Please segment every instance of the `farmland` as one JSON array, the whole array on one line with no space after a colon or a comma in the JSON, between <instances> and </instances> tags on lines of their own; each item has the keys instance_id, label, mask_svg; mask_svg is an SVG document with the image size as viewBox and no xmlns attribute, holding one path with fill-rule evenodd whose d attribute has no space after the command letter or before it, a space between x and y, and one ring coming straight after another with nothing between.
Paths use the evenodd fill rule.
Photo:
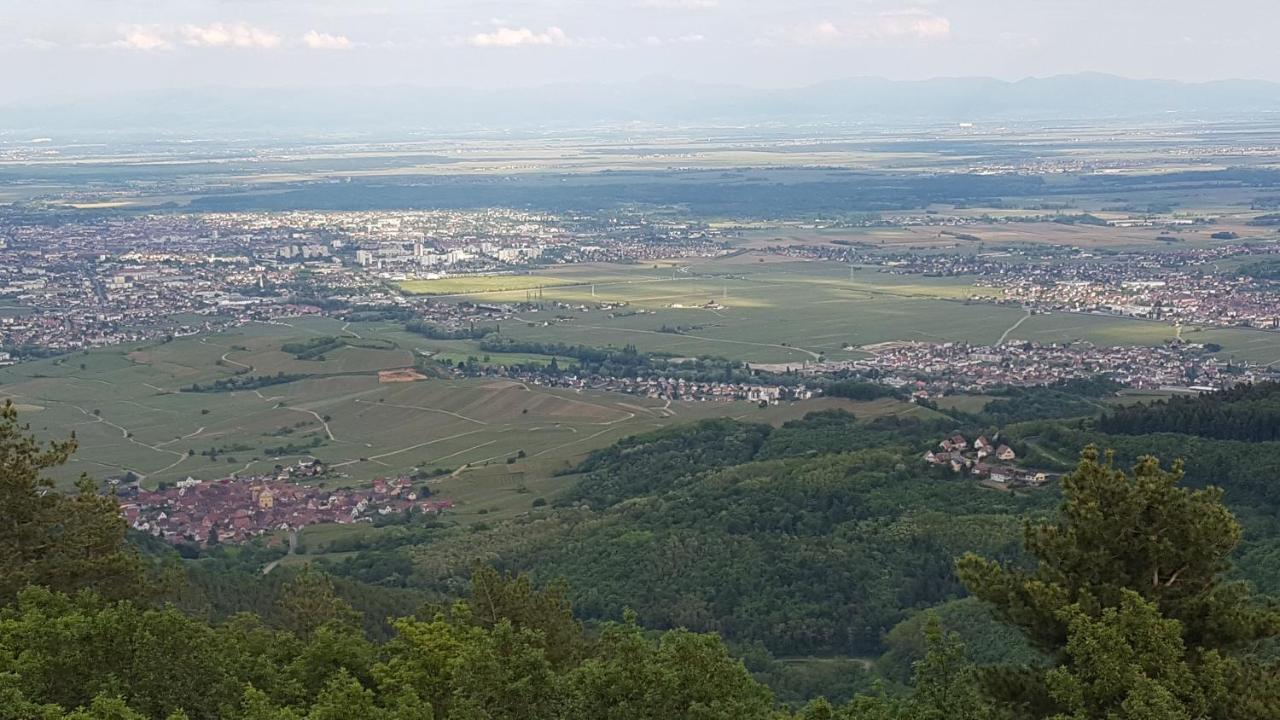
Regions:
<instances>
[{"instance_id":1,"label":"farmland","mask_svg":"<svg viewBox=\"0 0 1280 720\"><path fill-rule=\"evenodd\" d=\"M408 281L400 284L400 289L408 294L427 295L444 295L465 294L501 291L520 291L566 284L568 281L552 277L520 275L493 275L491 276L470 276Z\"/></svg>"},{"instance_id":2,"label":"farmland","mask_svg":"<svg viewBox=\"0 0 1280 720\"><path fill-rule=\"evenodd\" d=\"M889 401L863 405L828 399L761 409L750 403L671 403L628 395L536 387L506 380L413 376L395 378L378 372L481 356L491 365L550 362L550 356L522 353L485 353L475 340L433 340L408 332L400 322L355 322L310 318L245 324L221 333L207 333L154 344L118 346L0 369L0 397L14 399L36 431L48 438L77 434L81 452L57 478L65 483L83 471L99 479L132 473L146 484L258 472L316 456L335 468L326 482L352 484L420 469L448 471L435 480L444 492L498 512L527 506L528 495L551 495L564 481L556 477L586 452L638 432L715 415L777 423L835 404L865 416L925 410ZM501 337L602 347L628 345L681 357L709 355L762 364L861 357L876 343L910 340L992 343L1002 338L1043 342L1082 340L1103 344L1162 344L1179 332L1169 324L1100 315L1061 313L1028 314L1016 306L972 301L972 278L893 275L831 262L792 260L746 252L718 258L630 265L583 264L501 278L457 278L436 302L525 303L528 287L541 287L539 300L500 324ZM1267 363L1280 361L1280 334L1248 329L1182 327L1184 339L1223 345L1222 356ZM334 347L309 360L283 349L310 343ZM208 390L228 378L265 379L262 384Z\"/></svg>"},{"instance_id":3,"label":"farmland","mask_svg":"<svg viewBox=\"0 0 1280 720\"><path fill-rule=\"evenodd\" d=\"M1038 314L1026 319L1018 306L969 301L972 294L992 294L991 288L977 288L970 277L937 278L886 274L831 262L782 261L748 253L729 257L648 266L582 265L555 269L553 275L564 284L542 290L540 303L558 302L571 308L521 313L522 323L504 323L502 333L513 338L598 346L635 344L642 351L670 353L679 356L712 355L753 362L775 363L859 356L859 347L890 341L961 341L993 344L1014 327L1009 338L1040 342L1087 341L1102 344L1161 344L1175 338L1176 328L1164 323L1101 315L1062 313ZM1280 360L1280 334L1252 329L1183 327L1185 339L1222 344L1225 357L1268 363ZM491 302L525 302L526 292L478 290L452 299ZM602 303L626 303L624 309L609 311L590 309Z\"/></svg>"},{"instance_id":4,"label":"farmland","mask_svg":"<svg viewBox=\"0 0 1280 720\"><path fill-rule=\"evenodd\" d=\"M548 389L497 379L425 379L414 382L383 382L378 371L412 366L414 351L405 343L429 344L446 352L462 343L425 341L390 323L349 324L314 318L275 324L252 323L230 332L189 337L151 346L112 348L0 369L0 398L15 400L34 431L49 439L75 434L80 448L72 463L54 476L64 484L83 472L100 479L133 473L149 486L191 477L203 479L271 471L274 466L313 456L331 465L329 484L352 484L420 469L450 471L434 481L442 495L500 512L507 500L528 508L528 493L550 493L563 481L553 477L588 451L638 432L716 415L775 423L799 417L809 410L841 406L865 417L929 411L892 401L866 403L832 400L762 409L751 403L670 403L625 395ZM323 360L299 360L280 349L281 345L346 332L380 340L388 349L346 346L326 354ZM297 381L228 392L188 392L191 384L207 384L247 368L249 376L300 375Z\"/></svg>"}]
</instances>

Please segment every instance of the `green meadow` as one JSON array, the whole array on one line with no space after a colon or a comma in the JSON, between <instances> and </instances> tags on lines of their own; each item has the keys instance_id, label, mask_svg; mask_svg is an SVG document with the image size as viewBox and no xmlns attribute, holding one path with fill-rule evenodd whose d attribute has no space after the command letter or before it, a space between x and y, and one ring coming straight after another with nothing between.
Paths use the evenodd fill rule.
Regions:
<instances>
[{"instance_id":1,"label":"green meadow","mask_svg":"<svg viewBox=\"0 0 1280 720\"><path fill-rule=\"evenodd\" d=\"M654 265L580 265L546 271L562 285L544 287L540 294L541 310L520 313L519 322L503 322L502 334L513 338L599 346L635 344L640 350L685 356L712 355L760 363L796 362L818 358L837 359L859 356L857 348L889 341L961 341L992 344L1003 338L1038 342L1085 341L1101 344L1161 344L1176 337L1176 328L1163 323L1098 315L1055 313L1027 317L1020 307L970 299L977 295L990 296L996 291L975 286L969 277L936 278L887 274L830 262L759 262L759 256L747 255ZM1183 327L1184 339L1222 344L1224 357L1267 363L1280 360L1280 333L1240 328L1205 328ZM525 302L527 291L479 290L443 301ZM606 310L596 309L603 303L624 303L622 307Z\"/></svg>"}]
</instances>

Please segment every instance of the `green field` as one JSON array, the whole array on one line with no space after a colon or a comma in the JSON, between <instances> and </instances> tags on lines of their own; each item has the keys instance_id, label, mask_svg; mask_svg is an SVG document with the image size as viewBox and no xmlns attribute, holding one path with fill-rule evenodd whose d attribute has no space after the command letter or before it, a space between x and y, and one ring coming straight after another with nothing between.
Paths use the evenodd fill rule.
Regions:
<instances>
[{"instance_id":1,"label":"green field","mask_svg":"<svg viewBox=\"0 0 1280 720\"><path fill-rule=\"evenodd\" d=\"M423 468L465 469L435 481L442 496L460 502L460 516L526 511L533 498L552 495L566 480L555 476L590 451L631 434L707 417L728 416L777 424L814 410L840 406L865 417L927 410L893 401L866 403L826 400L760 409L752 403L668 402L620 394L549 389L502 380L433 380L381 383L378 370L408 367L414 361L408 344L424 341L389 323L352 324L347 331L396 344L396 349L343 348L327 353L324 360L299 360L279 349L284 343L341 333L342 322L314 318L279 324L254 323L230 332L181 339L153 346L106 349L0 369L0 399L13 399L34 431L44 439L77 435L80 452L54 477L65 483L84 472L101 479L135 472L148 485L191 477L210 479L237 473L265 472L311 455L334 467L325 483L353 484ZM194 394L183 389L230 375L248 365L251 375L306 374L306 379L249 391ZM431 344L447 352L459 340Z\"/></svg>"},{"instance_id":2,"label":"green field","mask_svg":"<svg viewBox=\"0 0 1280 720\"><path fill-rule=\"evenodd\" d=\"M399 286L403 292L420 295L462 295L498 291L522 291L565 284L571 282L550 277L529 275L501 275L487 276L475 275L401 282Z\"/></svg>"},{"instance_id":3,"label":"green field","mask_svg":"<svg viewBox=\"0 0 1280 720\"><path fill-rule=\"evenodd\" d=\"M707 417L724 416L778 423L821 408L844 407L864 417L927 410L891 401L858 404L826 399L761 409L750 403L667 402L627 395L549 389L501 380L432 379L413 382L383 382L378 371L412 366L421 354L455 362L488 355L490 364L548 362L549 355L486 353L475 340L428 340L393 322L344 323L323 317L246 325L229 331L147 346L111 348L0 369L0 398L12 398L41 437L78 436L81 452L57 477L65 483L83 471L101 479L133 472L147 483L260 472L312 455L334 466L326 483L347 485L422 468L463 471L437 479L442 494L463 503L458 513L472 519L527 511L533 498L552 496L568 480L558 475L589 451L634 433ZM543 308L500 323L502 337L601 346L637 345L638 349L684 356L711 355L761 363L859 357L863 346L894 340L995 342L1001 338L1042 342L1084 340L1103 344L1162 343L1173 337L1176 329L1161 323L1102 316L1058 313L1028 316L1017 307L968 300L976 291L968 278L926 278L853 270L838 263L770 261L749 255L652 265L585 265L557 268L551 277L564 284L543 291ZM1184 339L1223 344L1222 357L1280 362L1280 334L1255 330L1182 328ZM194 393L185 390L248 370L247 375L302 375L299 381L234 392ZM320 337L349 337L353 343L327 352L319 360L300 360L280 347ZM494 302L525 300L525 291L481 290L479 296ZM604 310L602 303L626 303Z\"/></svg>"},{"instance_id":4,"label":"green field","mask_svg":"<svg viewBox=\"0 0 1280 720\"><path fill-rule=\"evenodd\" d=\"M1041 342L1086 341L1102 344L1161 344L1176 337L1176 328L1163 323L1107 316L1064 313L1041 314L1027 318L1019 307L969 300L976 294L992 295L992 288L976 288L968 277L936 278L887 274L831 262L760 261L764 257L750 253L731 257L642 266L584 265L556 268L546 273L564 284L542 290L543 312L521 312L518 322L503 322L502 335L512 338L600 346L633 344L641 350L687 356L712 355L753 362L771 363L856 357L858 347L894 340L996 342L1002 338ZM1222 357L1268 363L1280 360L1280 333L1239 328L1186 328L1182 337L1195 342L1215 342L1225 347ZM526 291L480 290L464 297L473 301L524 302ZM627 303L623 309L593 309L604 303ZM569 310L549 306L554 301L571 306Z\"/></svg>"}]
</instances>

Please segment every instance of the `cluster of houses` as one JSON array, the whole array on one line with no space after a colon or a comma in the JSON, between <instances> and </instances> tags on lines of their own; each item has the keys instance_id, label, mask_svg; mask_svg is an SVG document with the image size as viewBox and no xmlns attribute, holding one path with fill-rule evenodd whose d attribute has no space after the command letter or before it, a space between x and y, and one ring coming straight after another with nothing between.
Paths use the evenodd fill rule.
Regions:
<instances>
[{"instance_id":1,"label":"cluster of houses","mask_svg":"<svg viewBox=\"0 0 1280 720\"><path fill-rule=\"evenodd\" d=\"M453 506L450 501L428 499L427 493L418 491L408 477L375 480L371 488L327 490L319 487L292 482L279 475L234 477L211 481L189 479L153 491L134 485L118 487L116 492L122 513L130 527L174 543L243 542L264 534L324 523L349 524L372 520L374 516L409 512L440 513Z\"/></svg>"},{"instance_id":2,"label":"cluster of houses","mask_svg":"<svg viewBox=\"0 0 1280 720\"><path fill-rule=\"evenodd\" d=\"M276 480L282 482L290 480L303 480L321 477L328 472L328 466L323 462L315 458L303 458L293 465L287 466L277 466Z\"/></svg>"},{"instance_id":3,"label":"cluster of houses","mask_svg":"<svg viewBox=\"0 0 1280 720\"><path fill-rule=\"evenodd\" d=\"M1040 486L1046 484L1050 479L1046 473L1027 470L1016 466L1017 454L1010 446L999 442L999 434L994 435L994 441L984 436L978 437L971 445L963 435L957 434L940 441L937 449L925 452L924 461L936 467L948 468L952 473L969 475L981 480L985 485L1001 488L1025 486Z\"/></svg>"},{"instance_id":4,"label":"cluster of houses","mask_svg":"<svg viewBox=\"0 0 1280 720\"><path fill-rule=\"evenodd\" d=\"M592 390L617 392L663 400L706 401L746 401L763 404L776 405L786 401L813 399L819 392L803 385L791 386L689 380L675 377L619 377L570 373L554 374L531 370L492 365L480 367L473 371L460 367L454 370L458 374L478 373L482 376L500 376L534 385L579 390Z\"/></svg>"}]
</instances>

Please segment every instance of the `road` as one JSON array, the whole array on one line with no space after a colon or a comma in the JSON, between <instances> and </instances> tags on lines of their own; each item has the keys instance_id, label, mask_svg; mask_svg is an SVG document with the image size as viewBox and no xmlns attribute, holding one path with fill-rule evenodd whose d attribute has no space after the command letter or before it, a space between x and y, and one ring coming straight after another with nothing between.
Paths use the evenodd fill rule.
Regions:
<instances>
[{"instance_id":1,"label":"road","mask_svg":"<svg viewBox=\"0 0 1280 720\"><path fill-rule=\"evenodd\" d=\"M286 556L296 554L298 538L297 529L290 529L288 535L289 550ZM271 572L282 562L283 558L270 562L263 570L261 574L266 575Z\"/></svg>"},{"instance_id":2,"label":"road","mask_svg":"<svg viewBox=\"0 0 1280 720\"><path fill-rule=\"evenodd\" d=\"M1032 316L1032 312L1030 308L1024 308L1025 315L1005 331L996 344L1001 346L1008 339L1009 335L1015 331Z\"/></svg>"}]
</instances>

